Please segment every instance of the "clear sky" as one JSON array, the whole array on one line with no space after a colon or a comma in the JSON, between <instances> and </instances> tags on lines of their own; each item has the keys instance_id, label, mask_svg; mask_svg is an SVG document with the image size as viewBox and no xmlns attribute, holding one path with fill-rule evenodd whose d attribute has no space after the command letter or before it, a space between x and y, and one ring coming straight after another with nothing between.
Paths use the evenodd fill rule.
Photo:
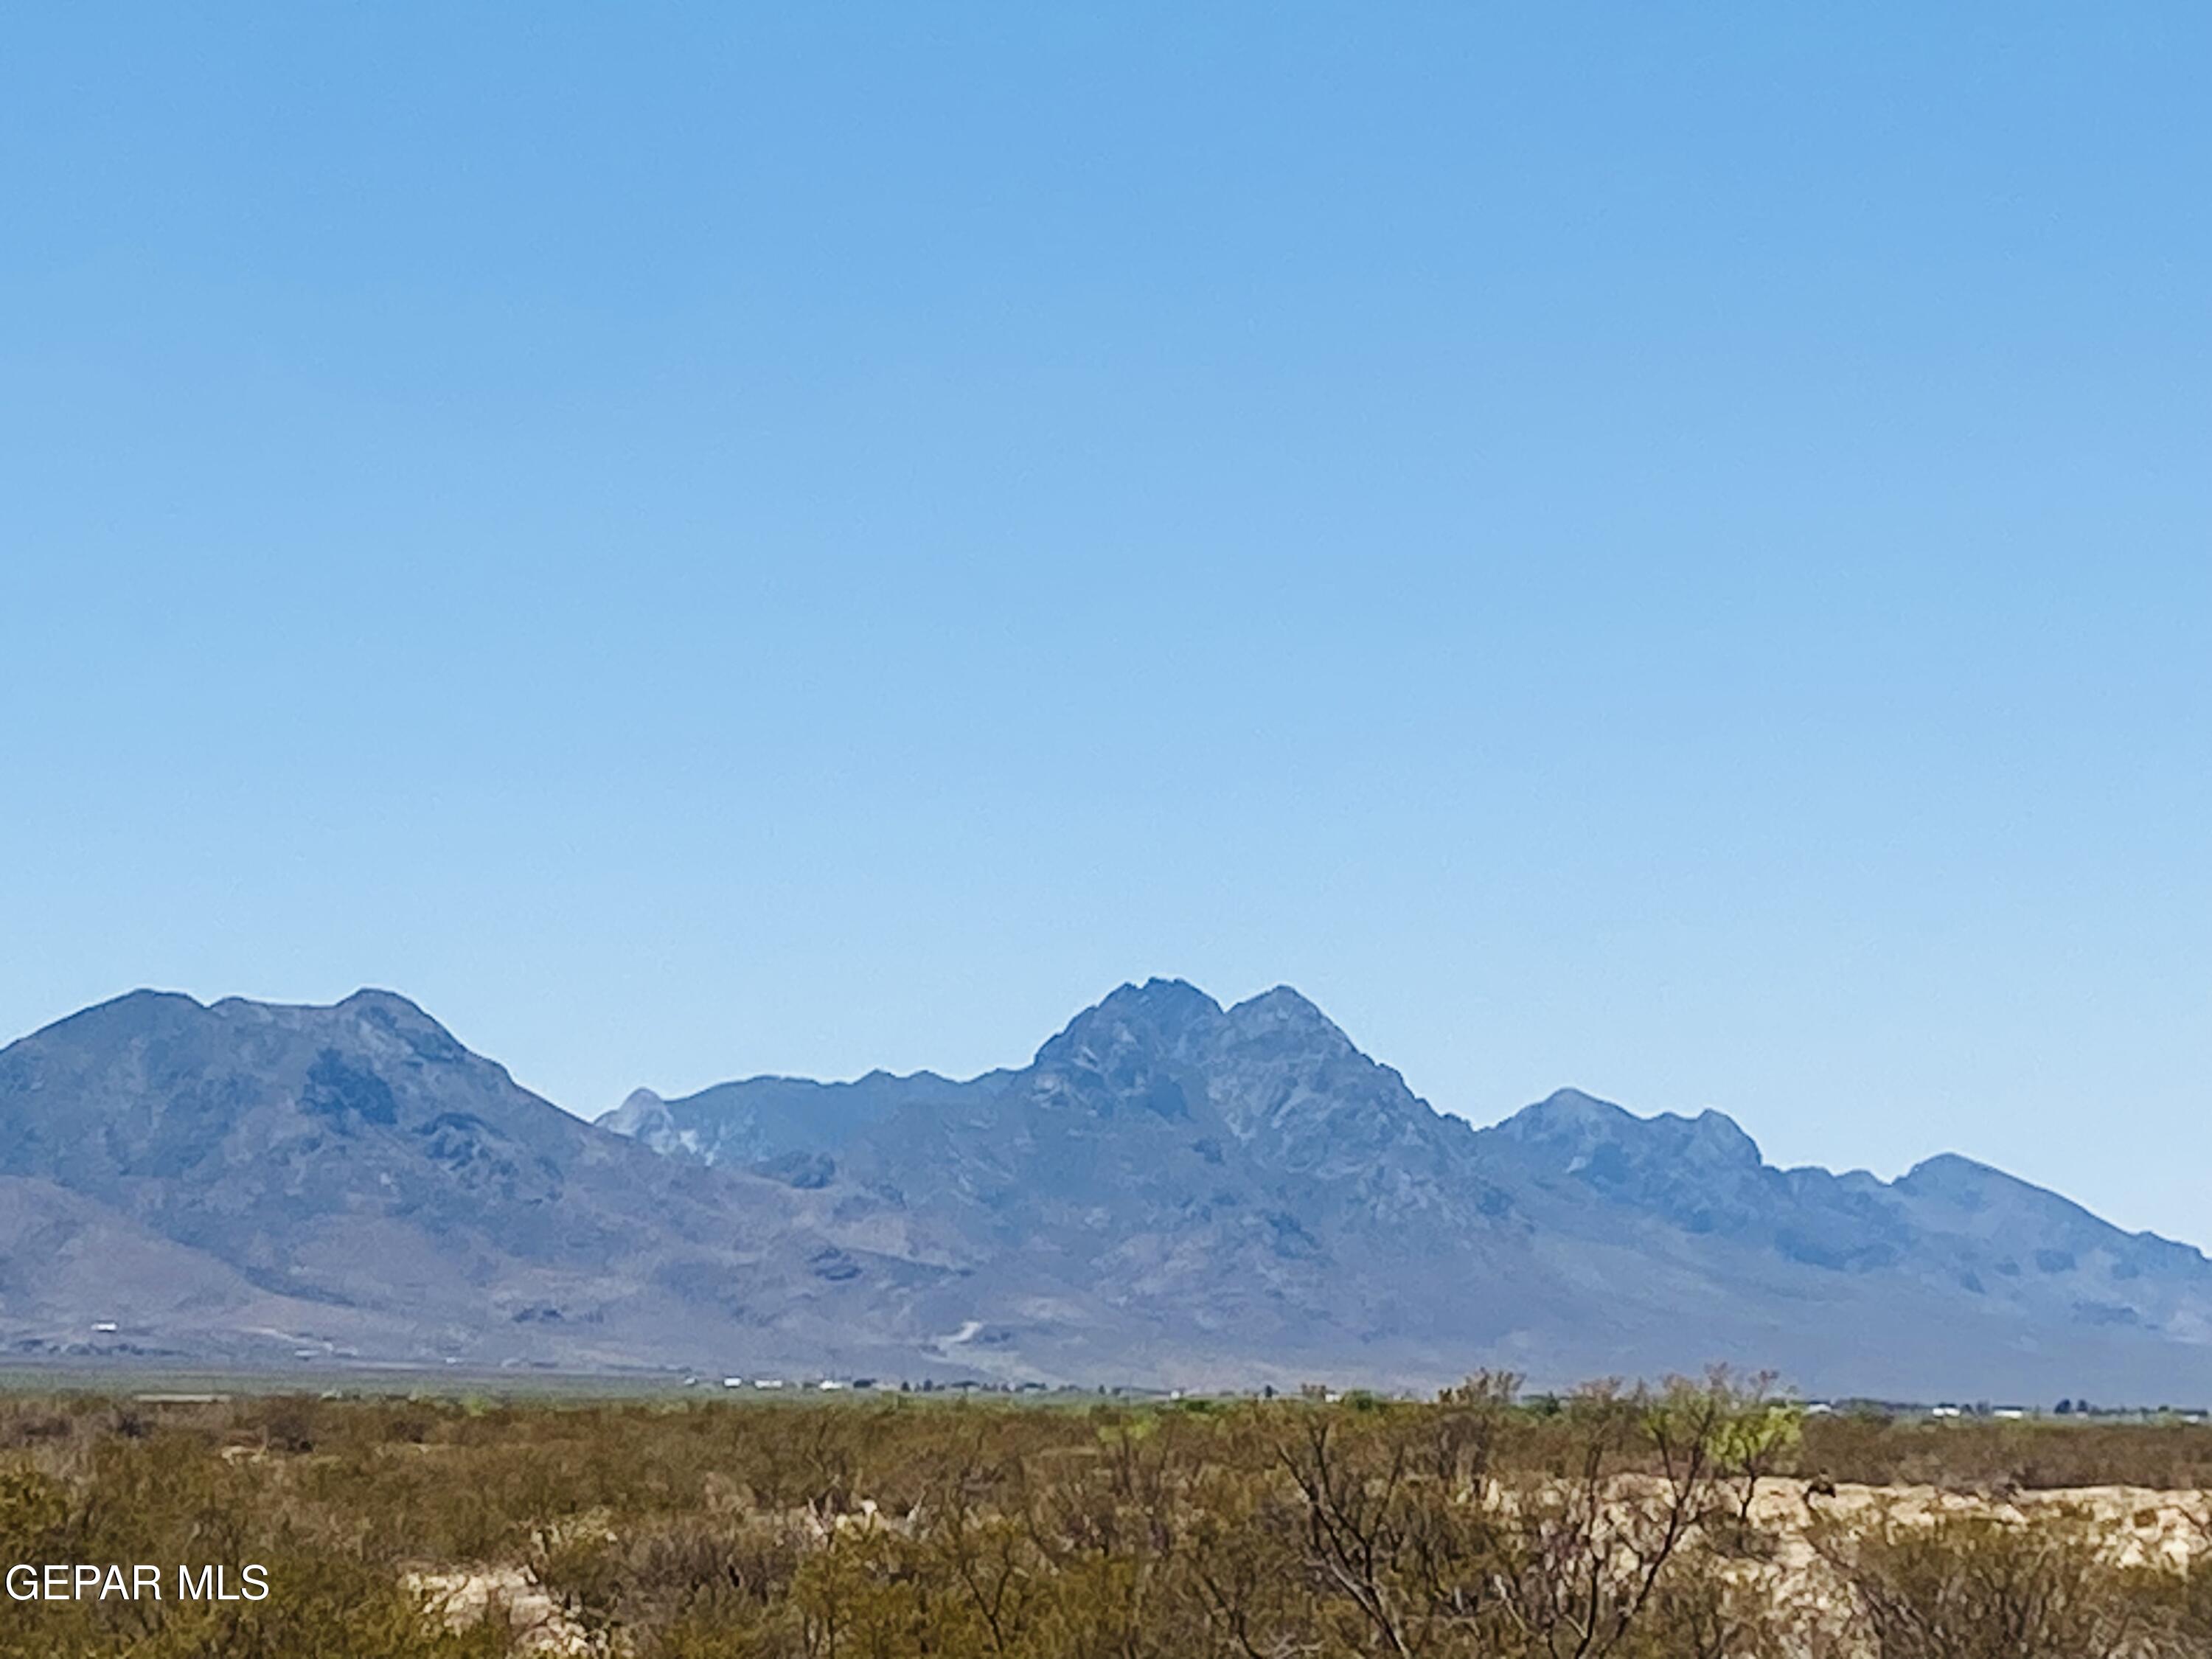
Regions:
<instances>
[{"instance_id":1,"label":"clear sky","mask_svg":"<svg viewBox=\"0 0 2212 1659\"><path fill-rule=\"evenodd\" d=\"M574 1110L746 1073L1010 1064L1122 979L1179 974L1229 999L1293 982L1437 1104L1486 1121L1568 1083L1644 1110L1725 1109L1779 1159L1898 1170L1957 1149L2064 1189L2120 1220L2212 1245L2212 17L2203 4L1312 4L15 8L0 58L0 1024L8 1036L138 984L308 1001L388 985Z\"/></svg>"}]
</instances>

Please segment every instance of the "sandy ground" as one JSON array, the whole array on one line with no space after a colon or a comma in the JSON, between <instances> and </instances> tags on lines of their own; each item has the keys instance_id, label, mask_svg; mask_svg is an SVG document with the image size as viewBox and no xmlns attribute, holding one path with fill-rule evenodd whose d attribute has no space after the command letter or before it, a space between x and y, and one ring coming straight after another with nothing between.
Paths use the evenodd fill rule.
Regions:
<instances>
[{"instance_id":1,"label":"sandy ground","mask_svg":"<svg viewBox=\"0 0 2212 1659\"><path fill-rule=\"evenodd\" d=\"M523 1652L551 1656L588 1654L590 1647L584 1635L520 1566L494 1566L410 1574L405 1583L433 1601L455 1627L474 1625L487 1617L504 1617L520 1637Z\"/></svg>"},{"instance_id":2,"label":"sandy ground","mask_svg":"<svg viewBox=\"0 0 2212 1659\"><path fill-rule=\"evenodd\" d=\"M1764 1486L1753 1510L1754 1522L1778 1544L1769 1561L1744 1569L1751 1580L1762 1582L1771 1605L1793 1612L1806 1652L1869 1659L1875 1650L1852 1616L1852 1598L1836 1572L1819 1557L1808 1535L1815 1514L1842 1522L1855 1531L1926 1525L1943 1516L1985 1516L2002 1521L2032 1522L2040 1514L2069 1513L2087 1518L2117 1565L2184 1568L2203 1559L2212 1549L2212 1494L2110 1486L1988 1495L1948 1491L1928 1486L1871 1486L1840 1484L1831 1492L1814 1492L1800 1481L1776 1481Z\"/></svg>"},{"instance_id":3,"label":"sandy ground","mask_svg":"<svg viewBox=\"0 0 2212 1659\"><path fill-rule=\"evenodd\" d=\"M2007 1519L2031 1519L2039 1511L2072 1510L2090 1517L2108 1540L2115 1560L2126 1566L2149 1562L2183 1567L2212 1547L2212 1493L2111 1486L2021 1492L2001 1498L1945 1491L1929 1486L1875 1486L1838 1485L1832 1496L1811 1494L1802 1481L1764 1482L1753 1513L1755 1522L1781 1537L1783 1562L1803 1571L1814 1562L1803 1528L1815 1510L1848 1522L1867 1522L1885 1514L1896 1524L1923 1523L1941 1515L1988 1515Z\"/></svg>"}]
</instances>

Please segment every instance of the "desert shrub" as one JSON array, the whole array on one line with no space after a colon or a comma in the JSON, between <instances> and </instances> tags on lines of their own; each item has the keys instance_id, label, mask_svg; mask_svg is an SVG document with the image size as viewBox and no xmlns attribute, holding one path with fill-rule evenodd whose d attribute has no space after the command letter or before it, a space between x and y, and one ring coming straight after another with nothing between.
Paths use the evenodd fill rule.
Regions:
<instances>
[{"instance_id":1,"label":"desert shrub","mask_svg":"<svg viewBox=\"0 0 2212 1659\"><path fill-rule=\"evenodd\" d=\"M36 1562L53 1559L69 1524L70 1506L69 1492L61 1482L22 1463L0 1467L0 1554L6 1558L1 1565L20 1562Z\"/></svg>"},{"instance_id":2,"label":"desert shrub","mask_svg":"<svg viewBox=\"0 0 2212 1659\"><path fill-rule=\"evenodd\" d=\"M1753 1503L1784 1473L1925 1482L1962 1494L2045 1485L2178 1485L2195 1480L2212 1431L2181 1425L1803 1417L1761 1381L1716 1376L1650 1389L1606 1385L1527 1402L1511 1377L1480 1376L1428 1402L1366 1397L1022 1405L952 1400L524 1401L286 1398L121 1405L89 1397L0 1400L0 1547L15 1559L264 1562L275 1592L264 1604L10 1604L0 1621L0 1659L359 1655L365 1659L477 1659L532 1650L506 1617L474 1618L486 1586L524 1584L580 1650L630 1659L1254 1659L1256 1655L1392 1655L1420 1659L1971 1659L2212 1655L2212 1575L2124 1566L2063 1504L1960 1505L1932 1521L1815 1498L1809 1538L1845 1620L1792 1601L1802 1549L1766 1528L1790 1504Z\"/></svg>"},{"instance_id":3,"label":"desert shrub","mask_svg":"<svg viewBox=\"0 0 2212 1659\"><path fill-rule=\"evenodd\" d=\"M1947 1510L1906 1520L1884 1511L1854 1526L1817 1524L1811 1541L1844 1583L1877 1659L2131 1659L2152 1650L2167 1587L2160 1574L2117 1565L2092 1518L2080 1511L2048 1508L2027 1519L2000 1514Z\"/></svg>"},{"instance_id":4,"label":"desert shrub","mask_svg":"<svg viewBox=\"0 0 2212 1659\"><path fill-rule=\"evenodd\" d=\"M726 1516L681 1514L639 1522L619 1534L599 1525L541 1530L532 1547L527 1569L531 1581L545 1591L572 1626L603 1650L611 1650L624 1641L642 1642L653 1651L670 1643L696 1648L710 1631L761 1628L771 1613L789 1601L802 1561L802 1540L793 1524L756 1515Z\"/></svg>"},{"instance_id":5,"label":"desert shrub","mask_svg":"<svg viewBox=\"0 0 2212 1659\"><path fill-rule=\"evenodd\" d=\"M276 1554L265 1559L273 1591L267 1600L256 1603L171 1604L146 1636L129 1644L100 1650L129 1654L131 1659L498 1659L513 1650L507 1631L494 1620L450 1629L420 1595L410 1592L389 1576L356 1563L319 1554Z\"/></svg>"},{"instance_id":6,"label":"desert shrub","mask_svg":"<svg viewBox=\"0 0 2212 1659\"><path fill-rule=\"evenodd\" d=\"M1793 1472L1875 1486L1927 1484L1954 1490L2060 1489L2111 1484L2169 1490L2212 1489L2212 1428L2181 1421L2101 1422L2090 1420L1969 1419L1933 1421L1916 1416L1862 1411L1808 1419L1790 1466Z\"/></svg>"}]
</instances>

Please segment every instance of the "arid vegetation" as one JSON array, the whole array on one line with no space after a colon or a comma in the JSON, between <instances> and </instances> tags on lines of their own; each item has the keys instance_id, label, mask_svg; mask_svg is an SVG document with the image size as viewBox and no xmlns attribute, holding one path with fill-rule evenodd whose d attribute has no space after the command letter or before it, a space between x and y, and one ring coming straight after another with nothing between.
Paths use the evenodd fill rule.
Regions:
<instances>
[{"instance_id":1,"label":"arid vegetation","mask_svg":"<svg viewBox=\"0 0 2212 1659\"><path fill-rule=\"evenodd\" d=\"M539 1403L278 1397L179 1404L21 1397L0 1404L0 1563L161 1563L167 1597L0 1604L3 1659L125 1654L152 1659L468 1659L547 1651L663 1659L1291 1659L1294 1656L1662 1659L2170 1659L2212 1654L2211 1514L2212 1428L2174 1423L1927 1420L1802 1413L1729 1378L1530 1401L1486 1376L1423 1404L1370 1399L1012 1404L878 1396L826 1403ZM271 1589L263 1601L178 1601L176 1563L263 1564Z\"/></svg>"}]
</instances>

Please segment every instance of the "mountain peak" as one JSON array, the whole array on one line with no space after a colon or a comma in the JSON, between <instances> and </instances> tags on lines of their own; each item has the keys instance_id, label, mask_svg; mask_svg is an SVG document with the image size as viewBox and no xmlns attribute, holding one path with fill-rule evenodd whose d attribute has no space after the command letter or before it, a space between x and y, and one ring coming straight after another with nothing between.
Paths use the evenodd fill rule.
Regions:
<instances>
[{"instance_id":1,"label":"mountain peak","mask_svg":"<svg viewBox=\"0 0 2212 1659\"><path fill-rule=\"evenodd\" d=\"M1279 983L1266 991L1256 994L1235 1006L1237 1009L1261 1012L1288 1017L1313 1019L1326 1019L1319 1007L1294 988L1285 983Z\"/></svg>"},{"instance_id":2,"label":"mountain peak","mask_svg":"<svg viewBox=\"0 0 2212 1659\"><path fill-rule=\"evenodd\" d=\"M454 1061L468 1058L468 1052L447 1029L416 1004L397 993L365 987L335 1005L331 1012L349 1017L376 1036L397 1040L417 1058L424 1060Z\"/></svg>"},{"instance_id":3,"label":"mountain peak","mask_svg":"<svg viewBox=\"0 0 2212 1659\"><path fill-rule=\"evenodd\" d=\"M1755 1141L1725 1114L1708 1108L1693 1118L1668 1112L1646 1118L1570 1087L1527 1108L1487 1132L1522 1146L1565 1147L1580 1159L1601 1148L1611 1149L1607 1158L1651 1160L1685 1168L1759 1167L1764 1160Z\"/></svg>"},{"instance_id":4,"label":"mountain peak","mask_svg":"<svg viewBox=\"0 0 2212 1659\"><path fill-rule=\"evenodd\" d=\"M2044 1195L2042 1190L1990 1165L1957 1153L1945 1152L1919 1161L1893 1183L1895 1190L1901 1194L1942 1201L1969 1208L1978 1207L1997 1195L2014 1196L2023 1194Z\"/></svg>"},{"instance_id":5,"label":"mountain peak","mask_svg":"<svg viewBox=\"0 0 2212 1659\"><path fill-rule=\"evenodd\" d=\"M189 994L142 987L74 1012L43 1029L47 1032L70 1029L131 1027L154 1021L181 1018L202 1012L204 1006Z\"/></svg>"},{"instance_id":6,"label":"mountain peak","mask_svg":"<svg viewBox=\"0 0 2212 1659\"><path fill-rule=\"evenodd\" d=\"M1759 1164L1764 1160L1755 1140L1729 1115L1709 1107L1687 1121L1688 1144L1705 1156L1719 1162Z\"/></svg>"},{"instance_id":7,"label":"mountain peak","mask_svg":"<svg viewBox=\"0 0 2212 1659\"><path fill-rule=\"evenodd\" d=\"M126 1008L173 1007L179 1009L204 1007L198 1000L185 993L142 987L131 990L82 1011L87 1013Z\"/></svg>"},{"instance_id":8,"label":"mountain peak","mask_svg":"<svg viewBox=\"0 0 2212 1659\"><path fill-rule=\"evenodd\" d=\"M466 1051L410 1000L374 988L319 1007L137 992L0 1049L0 1196L43 1182L101 1224L151 1230L168 1253L136 1285L142 1301L179 1307L159 1334L180 1354L258 1354L269 1329L301 1329L384 1359L538 1358L586 1366L704 1363L921 1364L1080 1380L1313 1372L1429 1384L1439 1364L1512 1363L1557 1380L1599 1370L1683 1370L1711 1358L1784 1367L1809 1388L1903 1396L2025 1389L2168 1397L2201 1384L2212 1312L2212 1263L2186 1246L2123 1234L2064 1199L1954 1154L1930 1159L1896 1182L1766 1166L1749 1136L1718 1110L1643 1116L1569 1088L1482 1132L1438 1115L1286 985L1224 1008L1186 981L1155 979L1119 987L1044 1047L1038 1065L964 1081L876 1072L847 1083L756 1077L668 1101L641 1090L588 1129ZM5 1299L0 1348L58 1342L44 1313ZM113 1311L106 1283L67 1317L76 1329ZM225 1274L204 1314L173 1290ZM726 1170L665 1170L653 1154Z\"/></svg>"},{"instance_id":9,"label":"mountain peak","mask_svg":"<svg viewBox=\"0 0 2212 1659\"><path fill-rule=\"evenodd\" d=\"M1615 1129L1637 1119L1623 1108L1571 1087L1559 1089L1540 1101L1522 1109L1496 1127L1500 1131L1516 1139L1547 1139L1571 1133Z\"/></svg>"},{"instance_id":10,"label":"mountain peak","mask_svg":"<svg viewBox=\"0 0 2212 1659\"><path fill-rule=\"evenodd\" d=\"M639 1087L632 1091L617 1107L608 1109L594 1121L599 1126L619 1133L635 1134L641 1125L664 1121L667 1115L667 1106L663 1097L649 1088Z\"/></svg>"},{"instance_id":11,"label":"mountain peak","mask_svg":"<svg viewBox=\"0 0 2212 1659\"><path fill-rule=\"evenodd\" d=\"M595 1121L597 1127L635 1139L664 1154L685 1151L683 1134L666 1102L653 1090L642 1087L633 1090L620 1105L601 1115Z\"/></svg>"},{"instance_id":12,"label":"mountain peak","mask_svg":"<svg viewBox=\"0 0 2212 1659\"><path fill-rule=\"evenodd\" d=\"M1353 1047L1348 1036L1315 1003L1285 983L1243 1001L1227 1012L1230 1018L1245 1033L1264 1032L1304 1036L1322 1040L1328 1047L1349 1050Z\"/></svg>"},{"instance_id":13,"label":"mountain peak","mask_svg":"<svg viewBox=\"0 0 2212 1659\"><path fill-rule=\"evenodd\" d=\"M1188 1021L1220 1014L1221 1007L1211 995L1183 979L1152 976L1141 984L1124 983L1102 1000L1097 1008L1123 1011L1140 1008L1155 1018Z\"/></svg>"},{"instance_id":14,"label":"mountain peak","mask_svg":"<svg viewBox=\"0 0 2212 1659\"><path fill-rule=\"evenodd\" d=\"M1036 1062L1041 1066L1072 1061L1085 1055L1133 1048L1171 1051L1197 1030L1211 1026L1222 1018L1222 1008L1211 996L1183 980L1153 977L1140 984L1125 983L1080 1014L1039 1049Z\"/></svg>"},{"instance_id":15,"label":"mountain peak","mask_svg":"<svg viewBox=\"0 0 2212 1659\"><path fill-rule=\"evenodd\" d=\"M400 994L380 988L362 987L333 1006L339 1009L357 1012L370 1012L426 1020L430 1018L419 1005Z\"/></svg>"},{"instance_id":16,"label":"mountain peak","mask_svg":"<svg viewBox=\"0 0 2212 1659\"><path fill-rule=\"evenodd\" d=\"M1936 1181L1977 1180L1999 1174L1993 1167L1956 1152L1943 1152L1929 1157L1914 1164L1903 1179Z\"/></svg>"}]
</instances>

